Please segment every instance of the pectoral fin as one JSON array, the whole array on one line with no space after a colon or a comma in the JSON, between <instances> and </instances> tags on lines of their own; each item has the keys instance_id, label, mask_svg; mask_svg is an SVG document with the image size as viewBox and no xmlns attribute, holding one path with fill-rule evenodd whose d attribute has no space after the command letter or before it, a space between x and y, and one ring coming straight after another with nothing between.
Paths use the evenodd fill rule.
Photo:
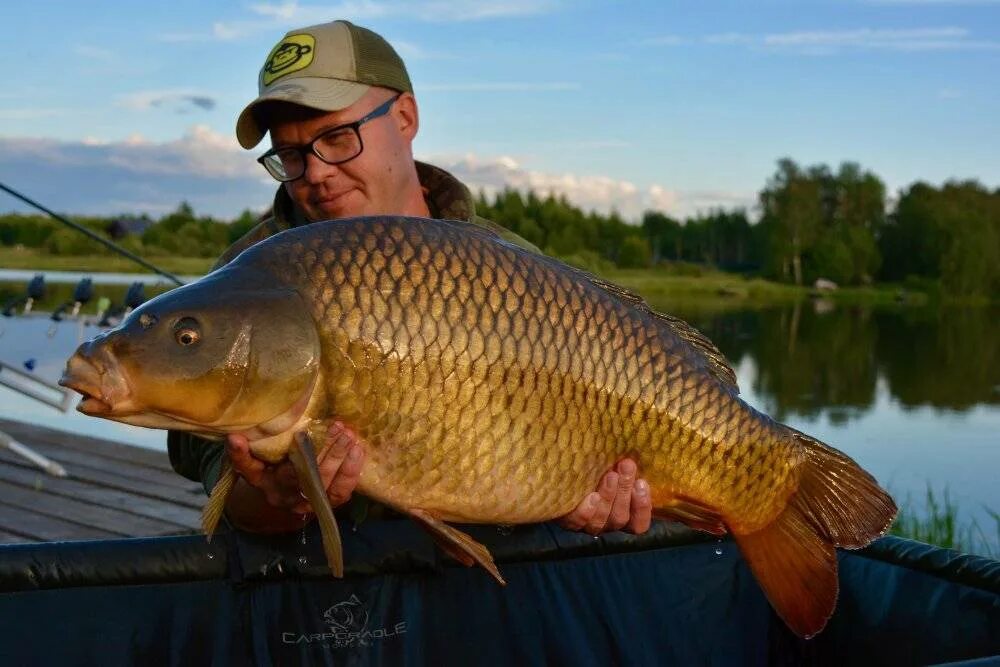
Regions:
<instances>
[{"instance_id":1,"label":"pectoral fin","mask_svg":"<svg viewBox=\"0 0 1000 667\"><path fill-rule=\"evenodd\" d=\"M465 533L447 524L426 511L419 509L410 509L409 514L429 531L437 544L447 553L460 562L468 566L478 563L492 575L502 586L507 584L500 574L488 549Z\"/></svg>"},{"instance_id":2,"label":"pectoral fin","mask_svg":"<svg viewBox=\"0 0 1000 667\"><path fill-rule=\"evenodd\" d=\"M220 477L213 489L207 502L202 511L201 524L208 542L211 542L212 538L224 511L226 502L236 480L236 474L228 458L223 458Z\"/></svg>"},{"instance_id":3,"label":"pectoral fin","mask_svg":"<svg viewBox=\"0 0 1000 667\"><path fill-rule=\"evenodd\" d=\"M333 575L338 578L343 577L344 571L342 543L336 521L319 472L316 453L310 435L304 431L295 432L293 443L289 450L289 457L296 471L299 483L319 522L324 550Z\"/></svg>"}]
</instances>

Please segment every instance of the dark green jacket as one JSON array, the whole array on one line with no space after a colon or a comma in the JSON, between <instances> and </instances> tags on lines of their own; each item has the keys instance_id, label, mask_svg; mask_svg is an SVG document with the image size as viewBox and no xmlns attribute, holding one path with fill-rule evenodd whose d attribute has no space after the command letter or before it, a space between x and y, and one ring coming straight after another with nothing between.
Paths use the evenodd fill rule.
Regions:
<instances>
[{"instance_id":1,"label":"dark green jacket","mask_svg":"<svg viewBox=\"0 0 1000 667\"><path fill-rule=\"evenodd\" d=\"M468 188L445 170L416 161L417 172L431 215L436 218L469 221L495 231L503 238L535 252L540 252L536 247L505 228L475 214L475 201ZM207 494L218 480L224 448L221 443L209 441L185 432L169 431L167 440L169 457L173 468L180 474L194 481L202 482ZM272 211L258 224L223 253L213 268L217 268L227 263L248 247L272 235L308 223L281 186L276 194Z\"/></svg>"}]
</instances>

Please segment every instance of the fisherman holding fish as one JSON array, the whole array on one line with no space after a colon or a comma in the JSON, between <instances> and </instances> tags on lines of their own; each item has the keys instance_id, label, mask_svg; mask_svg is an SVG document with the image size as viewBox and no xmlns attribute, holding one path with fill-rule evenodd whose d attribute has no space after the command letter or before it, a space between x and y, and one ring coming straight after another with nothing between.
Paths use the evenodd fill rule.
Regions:
<instances>
[{"instance_id":1,"label":"fisherman holding fish","mask_svg":"<svg viewBox=\"0 0 1000 667\"><path fill-rule=\"evenodd\" d=\"M680 318L654 311L638 295L541 254L475 217L468 191L442 171L413 162L411 146L418 127L417 109L403 64L382 38L343 21L290 32L271 53L261 73L260 95L241 115L236 130L241 144L251 148L269 131L273 146L259 160L282 184L271 216L225 254L220 269L141 305L118 326L79 346L59 383L84 395L77 410L95 417L225 439L225 449L171 435L170 454L176 469L213 487L202 518L210 537L224 511L238 528L284 532L301 526L314 511L332 575L344 576L343 548L331 503L343 503L354 490L419 522L445 552L466 565L478 564L505 583L488 548L449 523L520 524L556 519L594 533L613 528L646 531L651 513L716 535L731 534L775 612L802 638L818 634L833 614L839 590L836 548L859 549L886 532L896 514L896 504L872 476L842 452L767 416L742 400L734 369L711 341ZM640 469L649 489L633 480Z\"/></svg>"},{"instance_id":2,"label":"fisherman holding fish","mask_svg":"<svg viewBox=\"0 0 1000 667\"><path fill-rule=\"evenodd\" d=\"M537 253L538 249L508 230L475 214L475 201L467 187L442 169L413 160L412 144L419 127L418 107L405 66L395 50L378 34L343 20L290 31L270 52L259 74L259 96L244 109L237 122L237 138L244 149L254 148L269 131L272 147L257 160L280 183L271 212L223 254L216 266L221 266L255 243L284 230L324 220L377 215L395 215L468 221L491 229L505 239ZM225 446L186 432L169 431L169 457L176 471L212 489L219 477L225 453L239 476L226 503L226 513L233 525L252 532L285 532L300 528L313 509L303 494L292 463L268 464L252 455L245 435L229 435ZM636 477L636 462L624 458L600 480L598 490L587 495L560 523L565 528L593 533L618 530L643 533L650 527L651 503L648 483ZM366 456L364 444L344 423L334 422L318 458L319 471L331 505L337 507L351 500Z\"/></svg>"}]
</instances>

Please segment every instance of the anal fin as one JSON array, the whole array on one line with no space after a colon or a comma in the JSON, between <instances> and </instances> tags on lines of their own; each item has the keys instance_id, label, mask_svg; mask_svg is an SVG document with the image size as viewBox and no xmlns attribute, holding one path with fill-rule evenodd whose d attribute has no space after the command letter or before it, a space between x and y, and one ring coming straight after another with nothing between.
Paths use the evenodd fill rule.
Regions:
<instances>
[{"instance_id":1,"label":"anal fin","mask_svg":"<svg viewBox=\"0 0 1000 667\"><path fill-rule=\"evenodd\" d=\"M340 578L344 573L343 550L338 527L318 469L316 453L311 438L307 432L301 431L295 433L292 445L289 450L289 457L296 471L299 483L319 522L324 551L329 565L334 576Z\"/></svg>"},{"instance_id":2,"label":"anal fin","mask_svg":"<svg viewBox=\"0 0 1000 667\"><path fill-rule=\"evenodd\" d=\"M488 549L465 533L451 526L424 510L418 509L409 509L410 515L429 531L437 544L447 553L467 566L478 564L488 571L502 586L507 584L501 575Z\"/></svg>"}]
</instances>

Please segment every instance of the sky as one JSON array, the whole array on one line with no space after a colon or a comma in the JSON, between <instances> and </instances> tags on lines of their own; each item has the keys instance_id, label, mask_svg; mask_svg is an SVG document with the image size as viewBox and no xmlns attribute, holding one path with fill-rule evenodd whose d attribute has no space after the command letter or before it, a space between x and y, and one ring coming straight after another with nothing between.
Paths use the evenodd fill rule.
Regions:
<instances>
[{"instance_id":1,"label":"sky","mask_svg":"<svg viewBox=\"0 0 1000 667\"><path fill-rule=\"evenodd\" d=\"M276 185L254 160L265 147L245 152L234 141L235 118L256 95L257 74L269 50L291 29L344 17L387 37L407 63L422 115L415 157L447 168L473 188L492 192L506 186L560 194L587 210L616 211L634 222L649 208L683 218L714 207L752 206L779 159L787 155L801 164L856 162L883 178L891 194L917 180L977 179L991 188L1000 187L1000 0L704 0L699 2L571 0L360 0L326 3L181 0L166 3L41 1L4 4L0 12L0 36L9 56L0 93L0 181L60 211L104 215L135 213L166 214L185 199L200 213L228 218L269 205ZM0 212L26 209L0 192Z\"/></svg>"}]
</instances>

